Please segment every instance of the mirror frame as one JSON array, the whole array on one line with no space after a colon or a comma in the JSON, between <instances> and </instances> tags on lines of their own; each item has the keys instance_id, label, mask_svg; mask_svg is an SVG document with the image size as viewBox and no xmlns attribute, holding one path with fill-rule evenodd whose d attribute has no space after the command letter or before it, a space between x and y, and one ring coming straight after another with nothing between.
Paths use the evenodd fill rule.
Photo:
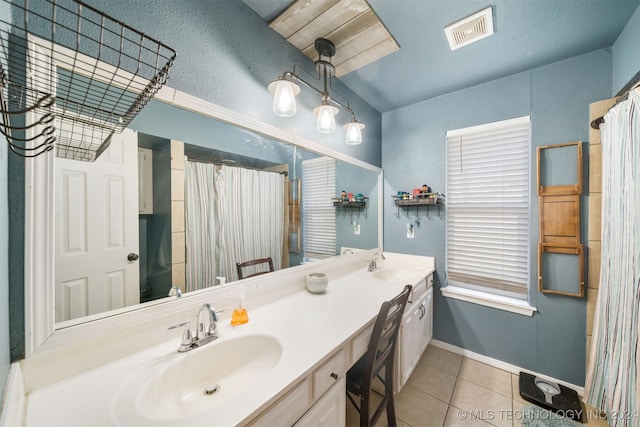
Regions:
<instances>
[{"instance_id":1,"label":"mirror frame","mask_svg":"<svg viewBox=\"0 0 640 427\"><path fill-rule=\"evenodd\" d=\"M54 150L50 154L26 160L25 165L25 338L25 358L31 357L50 338L55 334L54 295L55 280L54 269L54 231L53 208L53 180L49 179L53 169ZM383 169L290 132L259 121L193 96L165 86L153 97L158 101L224 122L228 124L264 135L279 141L360 167L378 174L378 247L383 248ZM107 315L89 319L84 324L95 320L136 311L139 307L111 311ZM154 302L157 304L177 301L161 299Z\"/></svg>"}]
</instances>

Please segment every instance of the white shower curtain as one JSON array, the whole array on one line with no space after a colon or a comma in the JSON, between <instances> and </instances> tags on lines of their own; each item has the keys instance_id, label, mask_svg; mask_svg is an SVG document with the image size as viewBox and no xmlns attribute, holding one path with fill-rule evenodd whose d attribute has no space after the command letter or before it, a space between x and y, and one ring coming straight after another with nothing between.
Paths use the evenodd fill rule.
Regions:
<instances>
[{"instance_id":1,"label":"white shower curtain","mask_svg":"<svg viewBox=\"0 0 640 427\"><path fill-rule=\"evenodd\" d=\"M282 267L283 234L284 228L284 179L280 173L253 170L237 167L219 166L188 161L185 167L186 192L185 196L186 240L186 291L214 286L216 277L225 277L227 281L237 280L236 263L259 258L271 257L276 271Z\"/></svg>"},{"instance_id":2,"label":"white shower curtain","mask_svg":"<svg viewBox=\"0 0 640 427\"><path fill-rule=\"evenodd\" d=\"M213 286L217 274L213 260L217 251L216 246L216 225L220 221L216 220L215 171L215 165L188 161L185 164L185 243L187 256L185 274L185 288L186 292Z\"/></svg>"},{"instance_id":3,"label":"white shower curtain","mask_svg":"<svg viewBox=\"0 0 640 427\"><path fill-rule=\"evenodd\" d=\"M638 400L639 378L640 295L640 90L634 90L629 95L628 99L610 110L601 126L602 146L602 253L599 291L589 363L585 387L585 400L594 407L605 411L609 417L609 423L614 427L639 426L640 406Z\"/></svg>"},{"instance_id":4,"label":"white shower curtain","mask_svg":"<svg viewBox=\"0 0 640 427\"><path fill-rule=\"evenodd\" d=\"M271 257L276 270L281 269L284 225L284 180L282 174L235 167L222 166L217 180L218 204L220 221L219 240L220 248L217 252L217 264L221 275L226 277L228 281L237 280L236 263L261 258Z\"/></svg>"}]
</instances>

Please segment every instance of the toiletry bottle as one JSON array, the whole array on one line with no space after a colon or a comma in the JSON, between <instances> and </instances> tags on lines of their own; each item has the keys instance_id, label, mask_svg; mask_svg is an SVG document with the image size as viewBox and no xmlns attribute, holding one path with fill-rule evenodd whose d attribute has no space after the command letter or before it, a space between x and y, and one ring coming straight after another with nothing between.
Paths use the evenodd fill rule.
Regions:
<instances>
[{"instance_id":1,"label":"toiletry bottle","mask_svg":"<svg viewBox=\"0 0 640 427\"><path fill-rule=\"evenodd\" d=\"M234 310L231 317L231 325L234 326L240 325L248 322L249 320L245 304L244 285L240 284L238 287L239 294L238 297L237 306Z\"/></svg>"}]
</instances>

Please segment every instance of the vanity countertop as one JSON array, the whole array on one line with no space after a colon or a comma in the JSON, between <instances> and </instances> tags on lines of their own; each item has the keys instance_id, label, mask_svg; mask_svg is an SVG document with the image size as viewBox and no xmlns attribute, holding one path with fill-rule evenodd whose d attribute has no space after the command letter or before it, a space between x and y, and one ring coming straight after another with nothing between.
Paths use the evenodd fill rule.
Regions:
<instances>
[{"instance_id":1,"label":"vanity countertop","mask_svg":"<svg viewBox=\"0 0 640 427\"><path fill-rule=\"evenodd\" d=\"M248 324L232 327L227 319L220 322L219 327L221 338L208 346L212 346L246 335L271 335L279 341L282 347L282 356L276 367L257 381L248 381L240 399L231 400L220 410L201 410L198 414L179 419L153 419L139 416L121 408L134 403L131 390L141 376L158 372L177 359L192 353L205 350L207 346L184 353L176 352L180 340L171 340L73 377L36 390L29 394L26 415L26 426L109 426L113 425L132 426L151 425L156 426L201 425L205 418L208 424L221 426L242 425L267 408L300 378L306 375L326 357L342 346L375 318L382 302L398 294L407 283L416 284L435 271L434 258L389 254L386 261L382 261L382 268L410 266L410 277L376 279L357 261L357 270L332 278L324 294L312 294L303 289L278 300L250 310ZM314 271L323 272L323 265L320 261Z\"/></svg>"}]
</instances>

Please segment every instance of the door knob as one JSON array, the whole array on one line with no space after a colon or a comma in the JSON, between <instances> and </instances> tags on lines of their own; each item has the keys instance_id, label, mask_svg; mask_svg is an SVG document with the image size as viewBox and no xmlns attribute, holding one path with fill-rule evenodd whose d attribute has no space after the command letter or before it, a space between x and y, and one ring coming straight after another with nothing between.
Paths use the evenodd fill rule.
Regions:
<instances>
[{"instance_id":1,"label":"door knob","mask_svg":"<svg viewBox=\"0 0 640 427\"><path fill-rule=\"evenodd\" d=\"M135 253L129 253L127 257L128 261L135 261L139 259L139 255Z\"/></svg>"}]
</instances>

